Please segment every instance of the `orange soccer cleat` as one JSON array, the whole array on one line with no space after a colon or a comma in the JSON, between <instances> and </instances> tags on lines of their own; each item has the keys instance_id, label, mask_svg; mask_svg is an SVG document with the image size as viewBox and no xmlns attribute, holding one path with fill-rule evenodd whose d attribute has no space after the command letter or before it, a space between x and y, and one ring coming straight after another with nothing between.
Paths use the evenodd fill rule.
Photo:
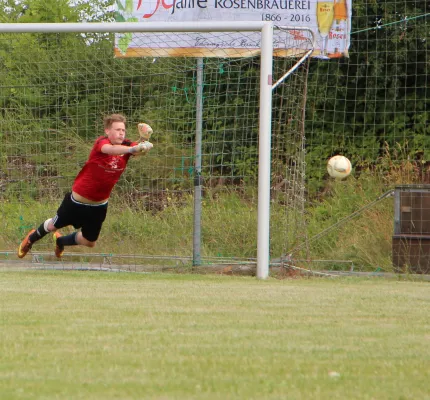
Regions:
<instances>
[{"instance_id":1,"label":"orange soccer cleat","mask_svg":"<svg viewBox=\"0 0 430 400\"><path fill-rule=\"evenodd\" d=\"M57 241L58 238L62 237L62 235L60 232L56 231L55 231L53 235L54 245L55 243L55 249L54 251L57 258L61 258L63 256L64 250L64 246L60 246Z\"/></svg>"},{"instance_id":2,"label":"orange soccer cleat","mask_svg":"<svg viewBox=\"0 0 430 400\"><path fill-rule=\"evenodd\" d=\"M29 252L32 247L32 244L29 239L30 235L35 232L35 229L31 229L21 243L18 249L18 254L17 254L19 258L23 258Z\"/></svg>"}]
</instances>

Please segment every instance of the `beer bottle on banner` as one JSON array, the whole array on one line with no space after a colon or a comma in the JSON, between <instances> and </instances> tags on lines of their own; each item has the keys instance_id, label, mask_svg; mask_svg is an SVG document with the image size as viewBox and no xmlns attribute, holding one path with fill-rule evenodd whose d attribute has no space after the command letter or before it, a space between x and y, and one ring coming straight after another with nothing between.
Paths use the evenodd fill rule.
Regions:
<instances>
[{"instance_id":1,"label":"beer bottle on banner","mask_svg":"<svg viewBox=\"0 0 430 400\"><path fill-rule=\"evenodd\" d=\"M347 36L347 11L346 0L335 0L334 9L334 21L329 34L328 47L329 58L336 58L341 57L346 54Z\"/></svg>"},{"instance_id":2,"label":"beer bottle on banner","mask_svg":"<svg viewBox=\"0 0 430 400\"><path fill-rule=\"evenodd\" d=\"M327 44L331 27L333 22L334 14L334 0L318 0L317 3L316 13L318 30L321 38L320 57L323 58L327 58L328 51Z\"/></svg>"}]
</instances>

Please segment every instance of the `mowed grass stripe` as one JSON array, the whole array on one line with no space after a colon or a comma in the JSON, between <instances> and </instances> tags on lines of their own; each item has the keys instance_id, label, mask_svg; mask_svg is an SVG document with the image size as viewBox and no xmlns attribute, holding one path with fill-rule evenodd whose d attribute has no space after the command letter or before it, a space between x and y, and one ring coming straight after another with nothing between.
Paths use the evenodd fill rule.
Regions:
<instances>
[{"instance_id":1,"label":"mowed grass stripe","mask_svg":"<svg viewBox=\"0 0 430 400\"><path fill-rule=\"evenodd\" d=\"M0 399L262 399L428 399L430 295L428 283L358 279L260 280L244 277L36 271L22 272L0 272L1 349L0 376Z\"/></svg>"}]
</instances>

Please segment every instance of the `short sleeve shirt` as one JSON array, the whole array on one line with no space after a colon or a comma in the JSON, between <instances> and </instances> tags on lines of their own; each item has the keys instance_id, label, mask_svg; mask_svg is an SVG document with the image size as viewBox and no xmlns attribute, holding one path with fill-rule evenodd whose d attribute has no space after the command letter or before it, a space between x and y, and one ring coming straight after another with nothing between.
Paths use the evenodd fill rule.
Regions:
<instances>
[{"instance_id":1,"label":"short sleeve shirt","mask_svg":"<svg viewBox=\"0 0 430 400\"><path fill-rule=\"evenodd\" d=\"M111 191L124 171L126 167L131 154L117 155L110 155L101 152L102 145L111 144L107 137L101 136L96 140L86 163L77 176L72 187L73 191L86 198L93 201L101 201L110 197ZM137 144L125 139L122 145L129 146Z\"/></svg>"}]
</instances>

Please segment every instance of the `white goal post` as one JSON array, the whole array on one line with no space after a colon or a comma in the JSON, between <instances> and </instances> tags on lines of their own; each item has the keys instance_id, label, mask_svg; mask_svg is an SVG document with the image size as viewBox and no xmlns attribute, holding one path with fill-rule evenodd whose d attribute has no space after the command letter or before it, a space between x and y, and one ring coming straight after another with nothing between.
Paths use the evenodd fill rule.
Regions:
<instances>
[{"instance_id":1,"label":"white goal post","mask_svg":"<svg viewBox=\"0 0 430 400\"><path fill-rule=\"evenodd\" d=\"M254 21L239 21L231 22L209 21L203 22L135 23L36 23L6 23L0 24L0 33L115 33L138 32L146 33L167 32L259 32L261 36L260 45L259 119L258 162L258 200L257 223L258 227L257 238L257 278L264 279L269 276L270 244L270 200L271 178L271 142L272 120L272 93L275 86L288 76L288 71L277 83L272 76L274 47L273 42L273 32L275 28L272 22ZM298 61L297 66L312 53L312 49ZM301 30L305 28L290 28Z\"/></svg>"}]
</instances>

